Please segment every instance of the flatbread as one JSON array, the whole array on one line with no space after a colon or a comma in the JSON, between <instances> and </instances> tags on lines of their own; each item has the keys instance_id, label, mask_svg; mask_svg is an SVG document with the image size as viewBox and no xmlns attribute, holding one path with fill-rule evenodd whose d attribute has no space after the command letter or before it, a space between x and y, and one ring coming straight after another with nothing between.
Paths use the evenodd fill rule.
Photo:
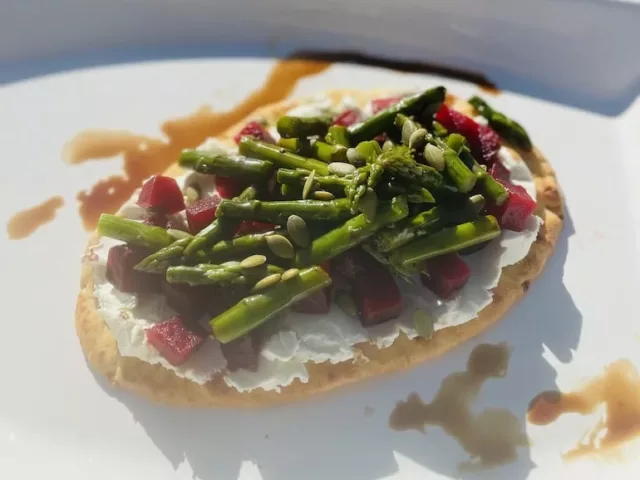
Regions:
<instances>
[{"instance_id":1,"label":"flatbread","mask_svg":"<svg viewBox=\"0 0 640 480\"><path fill-rule=\"evenodd\" d=\"M555 247L563 222L563 201L554 172L540 151L534 148L531 153L513 149L514 157L524 160L534 177L538 195L538 207L536 213L545 221L527 256L516 264L504 268L498 285L494 290L492 303L482 310L476 319L459 326L445 328L436 332L429 341L419 338L409 340L403 333L389 348L380 349L368 343L356 345L368 361L344 362L336 364L307 362L309 380L306 384L296 380L279 392L259 389L242 393L226 385L221 374L203 386L178 376L159 365L151 365L136 358L120 356L115 339L98 311L94 291L94 273L91 265L86 261L82 268L81 287L76 310L76 328L83 350L90 365L109 379L114 386L130 390L161 403L186 406L230 406L255 407L301 400L359 381L413 367L428 359L441 355L483 331L495 323L523 296L540 273ZM286 101L261 108L220 137L224 141L231 143L233 135L250 119L263 118L271 124L283 113L309 100L299 99ZM389 95L389 90L363 91L335 90L326 93L337 103L343 95L348 95L362 105L374 98ZM472 116L472 107L464 101L448 94L446 103L457 110ZM165 173L174 176L182 174L176 164ZM97 243L95 234L89 241L89 246Z\"/></svg>"}]
</instances>

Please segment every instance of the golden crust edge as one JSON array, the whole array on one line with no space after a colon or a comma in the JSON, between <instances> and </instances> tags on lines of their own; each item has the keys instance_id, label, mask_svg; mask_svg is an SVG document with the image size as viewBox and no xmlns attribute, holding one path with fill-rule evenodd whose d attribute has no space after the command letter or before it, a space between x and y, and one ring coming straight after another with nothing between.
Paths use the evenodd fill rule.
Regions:
<instances>
[{"instance_id":1,"label":"golden crust edge","mask_svg":"<svg viewBox=\"0 0 640 480\"><path fill-rule=\"evenodd\" d=\"M159 365L152 365L135 358L119 356L116 341L98 311L94 295L93 270L89 263L83 262L81 278L81 289L77 299L75 325L78 337L88 363L116 386L136 393L151 400L168 405L202 407L258 407L297 401L366 379L407 369L443 354L484 331L502 317L526 292L530 284L539 275L556 244L563 222L563 201L553 169L539 150L525 152L514 150L527 164L534 176L538 193L538 215L545 220L537 238L526 257L516 264L504 268L492 302L482 310L476 319L462 325L437 331L430 340L416 339L410 340L402 334L389 348L381 349L366 343L357 346L367 360L355 362L308 364L309 382L303 383L298 380L278 392L259 389L242 393L226 385L220 375L203 386L181 378ZM250 118L264 117L269 121L308 99L287 100L258 109ZM390 90L377 89L369 91L335 90L324 92L334 99L349 95L361 103ZM449 94L446 102L459 111L471 113L471 105ZM247 120L246 119L229 129L218 138L228 142ZM174 176L180 173L180 169L173 165L166 173ZM87 249L96 242L95 233L90 239Z\"/></svg>"}]
</instances>

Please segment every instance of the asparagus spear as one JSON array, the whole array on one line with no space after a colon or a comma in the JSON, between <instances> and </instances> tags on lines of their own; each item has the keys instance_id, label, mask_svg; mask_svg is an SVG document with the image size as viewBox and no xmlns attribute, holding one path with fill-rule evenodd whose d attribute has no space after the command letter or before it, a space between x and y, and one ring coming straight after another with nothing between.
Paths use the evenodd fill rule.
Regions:
<instances>
[{"instance_id":1,"label":"asparagus spear","mask_svg":"<svg viewBox=\"0 0 640 480\"><path fill-rule=\"evenodd\" d=\"M345 196L345 189L349 186L351 181L349 177L340 177L336 175L329 175L325 176L314 176L313 189L321 189L329 191L337 196ZM278 169L276 173L276 181L281 184L291 185L302 188L310 172L304 169Z\"/></svg>"},{"instance_id":2,"label":"asparagus spear","mask_svg":"<svg viewBox=\"0 0 640 480\"><path fill-rule=\"evenodd\" d=\"M101 214L97 226L97 235L111 238L154 250L158 250L171 244L175 241L163 228L152 226L122 217L109 214Z\"/></svg>"},{"instance_id":3,"label":"asparagus spear","mask_svg":"<svg viewBox=\"0 0 640 480\"><path fill-rule=\"evenodd\" d=\"M264 202L256 200L245 202L236 202L228 200L222 200L217 209L216 218L234 218L267 222L275 224L285 225L289 216L295 214L306 220L312 221L317 220L343 220L350 217L349 203L347 199L337 199L329 201L307 200Z\"/></svg>"},{"instance_id":4,"label":"asparagus spear","mask_svg":"<svg viewBox=\"0 0 640 480\"><path fill-rule=\"evenodd\" d=\"M317 175L328 175L329 171L326 163L320 161L316 159L308 158L298 155L289 151L282 147L257 140L250 137L243 137L240 142L239 147L239 152L244 155L251 157L269 161L278 167L291 168L301 168L309 170L315 170Z\"/></svg>"},{"instance_id":5,"label":"asparagus spear","mask_svg":"<svg viewBox=\"0 0 640 480\"><path fill-rule=\"evenodd\" d=\"M355 148L356 152L357 152L359 157L363 158L366 164L372 164L376 161L378 156L383 152L378 142L374 140L360 142Z\"/></svg>"},{"instance_id":6,"label":"asparagus spear","mask_svg":"<svg viewBox=\"0 0 640 480\"><path fill-rule=\"evenodd\" d=\"M361 123L348 128L351 135L351 143L357 144L362 141L371 139L388 130L392 127L396 115L400 113L407 114L416 114L424 111L435 112L440 105L444 101L446 90L444 87L436 87L410 97L407 97L394 105L378 113Z\"/></svg>"},{"instance_id":7,"label":"asparagus spear","mask_svg":"<svg viewBox=\"0 0 640 480\"><path fill-rule=\"evenodd\" d=\"M228 262L230 263L217 265L211 264L201 264L194 266L185 266L181 265L169 267L166 273L166 278L169 283L176 284L187 284L192 286L201 285L251 285L269 274L284 272L282 268L272 265L262 265L258 267L248 269L235 262Z\"/></svg>"},{"instance_id":8,"label":"asparagus spear","mask_svg":"<svg viewBox=\"0 0 640 480\"><path fill-rule=\"evenodd\" d=\"M210 224L193 237L177 240L140 261L135 267L136 270L152 273L162 273L172 264L180 262L183 257L196 257L201 249L213 244L224 238L230 237L240 222L229 220L221 221L216 219ZM247 201L256 198L258 189L254 186L249 186L239 196L233 199L233 201Z\"/></svg>"},{"instance_id":9,"label":"asparagus spear","mask_svg":"<svg viewBox=\"0 0 640 480\"><path fill-rule=\"evenodd\" d=\"M474 95L469 102L478 112L482 116L488 120L489 124L497 133L517 147L528 151L532 149L532 143L525 129L517 122L511 119L502 113L494 110L484 100Z\"/></svg>"},{"instance_id":10,"label":"asparagus spear","mask_svg":"<svg viewBox=\"0 0 640 480\"><path fill-rule=\"evenodd\" d=\"M221 343L227 343L236 339L256 328L281 311L298 301L331 284L331 278L322 268L315 266L300 271L298 276L286 281L282 281L261 293L247 297L226 311L209 321L214 335Z\"/></svg>"},{"instance_id":11,"label":"asparagus spear","mask_svg":"<svg viewBox=\"0 0 640 480\"><path fill-rule=\"evenodd\" d=\"M223 240L217 243L206 253L207 262L217 263L245 257L249 255L257 254L261 254L268 257L272 257L271 253L267 245L267 237L278 234L286 237L286 232L266 231L268 232L253 233L240 236L227 240Z\"/></svg>"},{"instance_id":12,"label":"asparagus spear","mask_svg":"<svg viewBox=\"0 0 640 480\"><path fill-rule=\"evenodd\" d=\"M477 177L477 183L480 188L483 195L487 198L492 200L498 206L502 205L507 199L509 194L502 184L501 184L490 175L473 157L469 149L465 146L459 151L459 157L465 164Z\"/></svg>"},{"instance_id":13,"label":"asparagus spear","mask_svg":"<svg viewBox=\"0 0 640 480\"><path fill-rule=\"evenodd\" d=\"M339 227L315 239L312 243L308 251L298 251L295 262L297 266L318 265L363 242L377 231L383 227L401 220L408 215L408 205L405 197L397 196L388 203L379 206L374 221L368 221L363 213L352 218Z\"/></svg>"},{"instance_id":14,"label":"asparagus spear","mask_svg":"<svg viewBox=\"0 0 640 480\"><path fill-rule=\"evenodd\" d=\"M249 181L258 181L266 179L270 176L273 169L273 164L268 161L254 159L241 156L219 155L208 152L196 150L183 150L179 159L179 165L185 168L190 169L203 174L214 174L229 177L237 177L245 179Z\"/></svg>"},{"instance_id":15,"label":"asparagus spear","mask_svg":"<svg viewBox=\"0 0 640 480\"><path fill-rule=\"evenodd\" d=\"M474 245L488 241L500 235L500 228L495 217L488 215L473 221L446 228L427 236L415 240L393 251L390 257L392 263L405 267L410 267L430 258L464 249Z\"/></svg>"},{"instance_id":16,"label":"asparagus spear","mask_svg":"<svg viewBox=\"0 0 640 480\"><path fill-rule=\"evenodd\" d=\"M302 138L319 135L322 136L326 134L332 120L330 117L302 117L286 116L286 115L279 118L276 125L278 133L285 138Z\"/></svg>"},{"instance_id":17,"label":"asparagus spear","mask_svg":"<svg viewBox=\"0 0 640 480\"><path fill-rule=\"evenodd\" d=\"M278 141L278 145L290 151L299 155L305 156L309 155L311 147L309 140L305 138L280 138Z\"/></svg>"},{"instance_id":18,"label":"asparagus spear","mask_svg":"<svg viewBox=\"0 0 640 480\"><path fill-rule=\"evenodd\" d=\"M347 148L341 145L333 145L317 140L310 144L310 155L326 163L339 162L346 162L347 158L346 154Z\"/></svg>"},{"instance_id":19,"label":"asparagus spear","mask_svg":"<svg viewBox=\"0 0 640 480\"><path fill-rule=\"evenodd\" d=\"M477 213L484 205L484 198L480 195L473 195L466 204L456 209L448 209L439 205L400 222L393 228L379 231L373 236L370 242L381 252L388 252L404 245L419 237L433 233L443 227L471 221L477 217Z\"/></svg>"},{"instance_id":20,"label":"asparagus spear","mask_svg":"<svg viewBox=\"0 0 640 480\"><path fill-rule=\"evenodd\" d=\"M346 147L350 147L350 138L349 131L346 127L339 125L333 125L329 127L328 132L325 137L326 143L333 145L341 145Z\"/></svg>"},{"instance_id":21,"label":"asparagus spear","mask_svg":"<svg viewBox=\"0 0 640 480\"><path fill-rule=\"evenodd\" d=\"M443 176L433 168L416 162L413 158L409 149L405 146L397 146L381 154L376 162L393 175L415 183L428 189L437 189L443 184Z\"/></svg>"}]
</instances>

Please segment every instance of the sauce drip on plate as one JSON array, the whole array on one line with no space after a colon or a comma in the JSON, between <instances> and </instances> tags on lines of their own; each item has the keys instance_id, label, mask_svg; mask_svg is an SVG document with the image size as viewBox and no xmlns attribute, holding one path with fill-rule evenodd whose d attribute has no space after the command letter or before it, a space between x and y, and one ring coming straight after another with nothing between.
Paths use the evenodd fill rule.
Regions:
<instances>
[{"instance_id":1,"label":"sauce drip on plate","mask_svg":"<svg viewBox=\"0 0 640 480\"><path fill-rule=\"evenodd\" d=\"M547 391L538 395L529 403L528 422L537 425L548 425L567 413L576 413L584 415L592 413L601 405L605 405L605 417L599 420L591 432L585 437L585 441L564 455L566 460L592 453L604 453L615 450L623 444L640 435L640 374L629 360L619 360L607 366L603 374L587 383L583 388L572 392Z\"/></svg>"},{"instance_id":2,"label":"sauce drip on plate","mask_svg":"<svg viewBox=\"0 0 640 480\"><path fill-rule=\"evenodd\" d=\"M11 217L7 224L6 228L9 239L14 240L25 238L27 237L41 226L55 219L56 211L64 205L64 199L60 196L55 196L35 206L17 213Z\"/></svg>"},{"instance_id":3,"label":"sauce drip on plate","mask_svg":"<svg viewBox=\"0 0 640 480\"><path fill-rule=\"evenodd\" d=\"M79 133L65 145L63 155L66 162L72 165L119 155L123 157L124 175L114 175L99 181L88 190L78 192L79 212L85 229L93 230L101 213L114 213L127 201L145 178L164 171L177 160L182 149L196 147L209 137L218 135L242 120L260 107L283 100L291 94L299 80L307 76L318 74L330 66L329 62L300 60L284 60L276 63L262 86L231 110L223 112L215 112L206 106L186 116L166 121L160 126L165 138L159 139L142 136L122 130L87 130ZM26 231L22 237L28 236L33 230Z\"/></svg>"},{"instance_id":4,"label":"sauce drip on plate","mask_svg":"<svg viewBox=\"0 0 640 480\"><path fill-rule=\"evenodd\" d=\"M431 403L426 403L415 393L410 394L406 401L398 402L389 419L389 426L396 430L416 430L424 433L427 425L438 426L458 441L474 460L460 465L461 470L470 470L508 463L516 459L518 446L525 446L527 442L525 434L521 430L520 423L517 417L506 409L487 409L476 414L472 412L472 405L478 395L483 384L490 378L500 378L506 374L510 354L510 350L506 344L480 344L471 352L465 371L452 373L443 380L439 390Z\"/></svg>"}]
</instances>

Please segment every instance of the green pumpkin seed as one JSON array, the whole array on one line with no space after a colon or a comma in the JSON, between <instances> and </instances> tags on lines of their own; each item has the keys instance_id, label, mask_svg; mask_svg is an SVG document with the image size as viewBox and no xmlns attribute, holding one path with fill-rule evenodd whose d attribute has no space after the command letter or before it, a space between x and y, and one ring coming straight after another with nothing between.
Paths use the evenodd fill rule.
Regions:
<instances>
[{"instance_id":1,"label":"green pumpkin seed","mask_svg":"<svg viewBox=\"0 0 640 480\"><path fill-rule=\"evenodd\" d=\"M394 145L393 141L389 140L386 140L383 145L382 148L382 152L386 152L391 150L394 146Z\"/></svg>"},{"instance_id":2,"label":"green pumpkin seed","mask_svg":"<svg viewBox=\"0 0 640 480\"><path fill-rule=\"evenodd\" d=\"M350 163L338 162L333 162L328 165L328 170L332 173L339 176L343 177L352 174L356 171L356 167Z\"/></svg>"},{"instance_id":3,"label":"green pumpkin seed","mask_svg":"<svg viewBox=\"0 0 640 480\"><path fill-rule=\"evenodd\" d=\"M425 311L421 309L417 309L414 315L413 319L414 323L414 327L420 336L426 339L430 339L434 332L434 321L431 315L430 315Z\"/></svg>"},{"instance_id":4,"label":"green pumpkin seed","mask_svg":"<svg viewBox=\"0 0 640 480\"><path fill-rule=\"evenodd\" d=\"M403 124L402 129L401 137L402 139L402 143L408 145L410 140L411 135L417 130L416 126L414 122L410 120L408 120Z\"/></svg>"},{"instance_id":5,"label":"green pumpkin seed","mask_svg":"<svg viewBox=\"0 0 640 480\"><path fill-rule=\"evenodd\" d=\"M354 148L349 148L346 153L347 160L348 160L350 164L359 166L365 164L366 160L363 155Z\"/></svg>"},{"instance_id":6,"label":"green pumpkin seed","mask_svg":"<svg viewBox=\"0 0 640 480\"><path fill-rule=\"evenodd\" d=\"M167 234L173 238L173 239L178 240L186 238L190 238L193 236L187 232L178 229L174 229L170 228L166 230Z\"/></svg>"},{"instance_id":7,"label":"green pumpkin seed","mask_svg":"<svg viewBox=\"0 0 640 480\"><path fill-rule=\"evenodd\" d=\"M374 190L369 188L359 201L359 207L360 211L364 214L366 220L369 222L373 221L375 219L378 203L377 195Z\"/></svg>"},{"instance_id":8,"label":"green pumpkin seed","mask_svg":"<svg viewBox=\"0 0 640 480\"><path fill-rule=\"evenodd\" d=\"M300 270L296 268L286 270L283 274L282 272L281 279L283 281L287 281L298 276L300 272Z\"/></svg>"},{"instance_id":9,"label":"green pumpkin seed","mask_svg":"<svg viewBox=\"0 0 640 480\"><path fill-rule=\"evenodd\" d=\"M240 262L240 267L244 269L250 269L258 267L264 264L267 260L266 256L262 255L251 255Z\"/></svg>"},{"instance_id":10,"label":"green pumpkin seed","mask_svg":"<svg viewBox=\"0 0 640 480\"><path fill-rule=\"evenodd\" d=\"M302 247L306 247L309 243L309 233L307 228L306 223L302 218L296 215L290 215L287 220L287 231L292 240L298 245Z\"/></svg>"},{"instance_id":11,"label":"green pumpkin seed","mask_svg":"<svg viewBox=\"0 0 640 480\"><path fill-rule=\"evenodd\" d=\"M439 148L431 144L427 144L424 149L423 155L427 164L439 171L443 171L445 167L445 163L442 149Z\"/></svg>"},{"instance_id":12,"label":"green pumpkin seed","mask_svg":"<svg viewBox=\"0 0 640 480\"><path fill-rule=\"evenodd\" d=\"M267 245L273 254L281 258L290 259L295 256L295 251L293 246L289 240L285 237L281 235L270 235L266 237L266 241Z\"/></svg>"},{"instance_id":13,"label":"green pumpkin seed","mask_svg":"<svg viewBox=\"0 0 640 480\"><path fill-rule=\"evenodd\" d=\"M309 174L304 184L302 192L302 200L306 199L309 195L313 187L314 180L315 174L315 170L312 170Z\"/></svg>"},{"instance_id":14,"label":"green pumpkin seed","mask_svg":"<svg viewBox=\"0 0 640 480\"><path fill-rule=\"evenodd\" d=\"M258 291L275 285L281 281L282 275L278 273L275 273L263 278L259 281L253 286L252 291Z\"/></svg>"},{"instance_id":15,"label":"green pumpkin seed","mask_svg":"<svg viewBox=\"0 0 640 480\"><path fill-rule=\"evenodd\" d=\"M415 149L417 150L421 149L425 146L426 142L426 138L428 134L427 129L421 128L411 134L408 144L409 148Z\"/></svg>"},{"instance_id":16,"label":"green pumpkin seed","mask_svg":"<svg viewBox=\"0 0 640 480\"><path fill-rule=\"evenodd\" d=\"M339 292L336 297L335 302L338 307L348 316L354 318L358 318L358 311L357 306L351 295L345 292Z\"/></svg>"},{"instance_id":17,"label":"green pumpkin seed","mask_svg":"<svg viewBox=\"0 0 640 480\"><path fill-rule=\"evenodd\" d=\"M314 191L313 197L318 200L326 201L330 201L336 198L335 197L332 193L324 190L319 190L315 192Z\"/></svg>"}]
</instances>

